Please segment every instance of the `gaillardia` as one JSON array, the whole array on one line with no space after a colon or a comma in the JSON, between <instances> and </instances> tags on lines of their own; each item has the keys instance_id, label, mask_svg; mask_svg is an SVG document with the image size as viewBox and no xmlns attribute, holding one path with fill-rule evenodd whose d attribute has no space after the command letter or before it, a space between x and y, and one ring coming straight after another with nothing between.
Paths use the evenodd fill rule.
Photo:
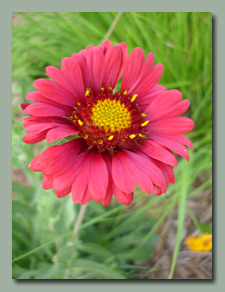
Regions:
<instances>
[{"instance_id":1,"label":"gaillardia","mask_svg":"<svg viewBox=\"0 0 225 292\"><path fill-rule=\"evenodd\" d=\"M37 90L27 94L25 98L35 103L25 103L21 104L24 114L31 115L24 119L25 130L30 132L24 136L23 141L27 143L36 143L45 139L50 143L69 136L69 141L63 144L51 146L33 159L30 164L30 169L44 173L43 184L44 189L53 188L57 197L61 198L71 193L74 203L86 204L92 199L106 206L111 201L113 194L121 203L128 205L132 202L135 184L145 192L160 195L166 192L169 184L175 182L173 167L178 164L172 150L189 161L188 152L184 144L192 149L192 145L190 141L184 134L192 130L194 126L193 120L181 116L188 108L190 103L188 99L181 101L182 93L176 90L167 90L163 85L157 85L163 72L163 64L154 65L153 53L149 53L146 60L142 48L135 48L128 56L126 44L112 45L110 41L106 41L98 47L90 46L68 58L64 58L61 63L61 70L55 67L50 66L46 68L47 74L51 79L37 79L33 85ZM120 90L117 87L117 82L122 77Z\"/></svg>"}]
</instances>

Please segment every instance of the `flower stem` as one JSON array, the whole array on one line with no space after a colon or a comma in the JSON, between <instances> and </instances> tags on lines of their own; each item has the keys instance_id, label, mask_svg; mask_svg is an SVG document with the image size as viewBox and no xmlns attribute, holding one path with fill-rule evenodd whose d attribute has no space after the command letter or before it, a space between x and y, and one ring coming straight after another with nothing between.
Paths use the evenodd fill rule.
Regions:
<instances>
[{"instance_id":1,"label":"flower stem","mask_svg":"<svg viewBox=\"0 0 225 292\"><path fill-rule=\"evenodd\" d=\"M87 208L87 203L86 205L82 205L79 211L78 217L77 218L76 223L74 227L73 233L72 242L74 242L79 231L80 226L83 220L84 216L85 213Z\"/></svg>"},{"instance_id":2,"label":"flower stem","mask_svg":"<svg viewBox=\"0 0 225 292\"><path fill-rule=\"evenodd\" d=\"M122 15L123 12L118 12L118 13L115 18L113 22L106 33L106 34L103 39L102 42L103 42L108 39L109 39L109 38L111 35L113 31L119 20Z\"/></svg>"},{"instance_id":3,"label":"flower stem","mask_svg":"<svg viewBox=\"0 0 225 292\"><path fill-rule=\"evenodd\" d=\"M74 227L72 239L72 243L74 243L76 239L77 234L78 236L79 229L82 223L84 216L85 213L87 208L87 203L86 205L82 205L79 211L79 213ZM64 275L64 279L68 279L69 277L72 261L74 256L72 254L71 260L67 261L67 268Z\"/></svg>"}]
</instances>

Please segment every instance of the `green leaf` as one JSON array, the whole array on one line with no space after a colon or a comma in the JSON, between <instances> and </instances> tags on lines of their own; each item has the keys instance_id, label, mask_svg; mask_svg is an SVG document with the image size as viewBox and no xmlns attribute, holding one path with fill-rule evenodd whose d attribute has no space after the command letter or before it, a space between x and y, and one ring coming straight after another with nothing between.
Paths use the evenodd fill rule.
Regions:
<instances>
[{"instance_id":1,"label":"green leaf","mask_svg":"<svg viewBox=\"0 0 225 292\"><path fill-rule=\"evenodd\" d=\"M69 245L67 246L66 246L62 248L57 252L56 257L60 262L65 262L72 259L76 256L78 255L77 250L77 246L75 245Z\"/></svg>"},{"instance_id":2,"label":"green leaf","mask_svg":"<svg viewBox=\"0 0 225 292\"><path fill-rule=\"evenodd\" d=\"M143 242L145 243L141 244L132 250L132 251L129 255L129 259L131 259L137 261L144 261L150 258L151 254L153 250L153 245L157 242L158 238L158 235L156 234L149 239L149 240Z\"/></svg>"},{"instance_id":3,"label":"green leaf","mask_svg":"<svg viewBox=\"0 0 225 292\"><path fill-rule=\"evenodd\" d=\"M78 246L78 250L85 252L92 255L96 256L101 259L106 259L114 256L110 251L98 244L94 243L83 243Z\"/></svg>"},{"instance_id":4,"label":"green leaf","mask_svg":"<svg viewBox=\"0 0 225 292\"><path fill-rule=\"evenodd\" d=\"M74 262L73 260L73 264L71 268L72 270L81 269L89 271L94 271L99 274L103 276L106 279L126 279L122 274L114 270L103 264L97 263L93 261L81 259L76 259Z\"/></svg>"},{"instance_id":5,"label":"green leaf","mask_svg":"<svg viewBox=\"0 0 225 292\"><path fill-rule=\"evenodd\" d=\"M212 234L212 227L210 225L206 224L198 224L198 227L199 231L203 232L204 233L208 233Z\"/></svg>"}]
</instances>

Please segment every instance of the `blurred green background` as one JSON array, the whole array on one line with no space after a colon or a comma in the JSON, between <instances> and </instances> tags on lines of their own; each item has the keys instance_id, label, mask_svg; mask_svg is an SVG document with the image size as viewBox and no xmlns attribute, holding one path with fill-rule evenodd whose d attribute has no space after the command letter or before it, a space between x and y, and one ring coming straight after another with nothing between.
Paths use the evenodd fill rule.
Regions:
<instances>
[{"instance_id":1,"label":"blurred green background","mask_svg":"<svg viewBox=\"0 0 225 292\"><path fill-rule=\"evenodd\" d=\"M150 267L147 263L159 239L159 229L165 225L172 211L178 207L177 234L169 278L172 278L182 240L182 232L185 221L186 200L195 196L203 190L211 190L212 162L212 13L111 13L77 13L13 13L12 22L12 91L13 95L12 106L12 152L13 179L12 188L13 192L12 213L13 238L12 247L13 266L12 277L16 279L147 279ZM191 105L186 115L195 121L195 129L186 136L193 142L194 151L190 151L190 162L178 158L178 166L174 169L176 176L176 183L168 188L168 192L159 197L145 194L137 188L134 201L129 207L120 204L114 199L105 209L100 203L90 202L76 242L71 242L73 228L80 206L74 204L69 196L59 200L52 189L47 191L42 189L42 174L30 171L28 166L32 158L48 146L45 141L34 145L23 144L22 137L26 134L20 119L24 118L20 106L20 102L26 102L25 96L27 92L35 90L32 86L34 79L45 77L45 67L51 65L59 68L61 59L70 56L89 45L100 45L104 39L110 39L112 43L127 42L129 53L136 47L142 47L146 57L150 51L154 53L155 62L164 64L164 73L160 83L171 89L179 89L183 94L183 98L189 98ZM200 231L210 231L210 225L201 226L192 213L192 219L196 228Z\"/></svg>"}]
</instances>

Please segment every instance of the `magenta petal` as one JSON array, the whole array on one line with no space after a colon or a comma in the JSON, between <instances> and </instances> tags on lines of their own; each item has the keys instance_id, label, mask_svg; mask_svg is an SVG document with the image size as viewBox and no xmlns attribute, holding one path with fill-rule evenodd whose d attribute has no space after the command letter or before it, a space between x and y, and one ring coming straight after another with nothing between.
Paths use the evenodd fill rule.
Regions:
<instances>
[{"instance_id":1,"label":"magenta petal","mask_svg":"<svg viewBox=\"0 0 225 292\"><path fill-rule=\"evenodd\" d=\"M34 103L27 107L23 112L25 114L32 115L40 117L59 116L61 117L66 116L68 115L68 111L65 110L55 106L49 104L39 103Z\"/></svg>"},{"instance_id":2,"label":"magenta petal","mask_svg":"<svg viewBox=\"0 0 225 292\"><path fill-rule=\"evenodd\" d=\"M125 42L123 42L118 45L121 47L122 53L122 60L120 70L118 74L118 80L119 80L123 73L125 66L128 56L128 50L127 46Z\"/></svg>"},{"instance_id":3,"label":"magenta petal","mask_svg":"<svg viewBox=\"0 0 225 292\"><path fill-rule=\"evenodd\" d=\"M28 131L32 131L37 132L49 129L55 128L57 125L50 123L34 123L36 124L31 124L25 127L25 130Z\"/></svg>"},{"instance_id":4,"label":"magenta petal","mask_svg":"<svg viewBox=\"0 0 225 292\"><path fill-rule=\"evenodd\" d=\"M76 177L72 185L72 192L71 190L72 195L72 199L75 204L80 202L83 198L87 189L88 182L87 175L89 171L89 164L85 163L85 164L80 171Z\"/></svg>"},{"instance_id":5,"label":"magenta petal","mask_svg":"<svg viewBox=\"0 0 225 292\"><path fill-rule=\"evenodd\" d=\"M176 137L175 135L173 140L173 138L169 138L163 135L158 134L154 134L152 133L148 135L151 139L164 146L167 147L176 153L183 157L187 160L189 161L189 154L185 146L176 140L177 135Z\"/></svg>"},{"instance_id":6,"label":"magenta petal","mask_svg":"<svg viewBox=\"0 0 225 292\"><path fill-rule=\"evenodd\" d=\"M112 158L110 153L106 152L103 154L103 158L105 162L107 168L108 174L108 185L107 190L105 196L105 197L102 202L102 204L103 206L107 206L110 202L112 198L113 194L113 185L114 185L112 177Z\"/></svg>"},{"instance_id":7,"label":"magenta petal","mask_svg":"<svg viewBox=\"0 0 225 292\"><path fill-rule=\"evenodd\" d=\"M71 193L71 186L65 188L60 192L56 190L55 189L55 194L58 198L62 198L66 196L70 193ZM54 182L53 185L54 187Z\"/></svg>"},{"instance_id":8,"label":"magenta petal","mask_svg":"<svg viewBox=\"0 0 225 292\"><path fill-rule=\"evenodd\" d=\"M122 51L120 47L121 46L112 46L107 52L105 56L105 70L103 82L106 92L109 88L110 87L114 88L118 79L119 74L122 63Z\"/></svg>"},{"instance_id":9,"label":"magenta petal","mask_svg":"<svg viewBox=\"0 0 225 292\"><path fill-rule=\"evenodd\" d=\"M27 106L31 105L29 104L31 103L22 103L21 106L22 109L25 110Z\"/></svg>"},{"instance_id":10,"label":"magenta petal","mask_svg":"<svg viewBox=\"0 0 225 292\"><path fill-rule=\"evenodd\" d=\"M114 182L117 186L120 189L126 193L130 193L134 191L134 182L129 172L120 155L120 154L119 150L117 153L114 153L112 161L112 175Z\"/></svg>"},{"instance_id":11,"label":"magenta petal","mask_svg":"<svg viewBox=\"0 0 225 292\"><path fill-rule=\"evenodd\" d=\"M68 109L68 107L57 102L53 100L46 97L37 91L34 91L27 93L26 98L28 100L40 103L48 104L56 106L63 109Z\"/></svg>"},{"instance_id":12,"label":"magenta petal","mask_svg":"<svg viewBox=\"0 0 225 292\"><path fill-rule=\"evenodd\" d=\"M154 100L149 107L149 110L153 112L153 113L156 112L165 111L169 109L170 107L179 102L182 100L182 94L180 91L176 90L168 90L166 91L160 92L157 97Z\"/></svg>"},{"instance_id":13,"label":"magenta petal","mask_svg":"<svg viewBox=\"0 0 225 292\"><path fill-rule=\"evenodd\" d=\"M133 179L133 180L139 188L143 190L144 192L149 194L154 192L154 188L153 184L151 180L144 170L139 167L129 155L127 155L127 152L129 151L121 151L120 153L120 157L123 161L124 164L126 164L128 171Z\"/></svg>"},{"instance_id":14,"label":"magenta petal","mask_svg":"<svg viewBox=\"0 0 225 292\"><path fill-rule=\"evenodd\" d=\"M99 46L99 48L101 48L104 55L106 54L108 50L112 47L111 41L107 40L103 42L102 45Z\"/></svg>"},{"instance_id":15,"label":"magenta petal","mask_svg":"<svg viewBox=\"0 0 225 292\"><path fill-rule=\"evenodd\" d=\"M42 167L42 170L45 175L50 176L57 175L61 174L67 170L75 159L80 150L83 145L82 141L79 140L81 139L77 139L60 145L55 145L50 147L43 152L42 153L39 158L39 161Z\"/></svg>"},{"instance_id":16,"label":"magenta petal","mask_svg":"<svg viewBox=\"0 0 225 292\"><path fill-rule=\"evenodd\" d=\"M142 172L147 174L154 184L158 186L163 187L165 184L164 178L160 169L153 163L152 162L151 158L140 152L134 153L126 150L122 150L126 153L126 157L142 171Z\"/></svg>"},{"instance_id":17,"label":"magenta petal","mask_svg":"<svg viewBox=\"0 0 225 292\"><path fill-rule=\"evenodd\" d=\"M44 79L38 79L34 82L33 86L43 95L49 99L55 101L57 100L58 103L69 106L74 106L75 104L76 99L74 95L70 94L69 92L65 90L53 81L52 80Z\"/></svg>"},{"instance_id":18,"label":"magenta petal","mask_svg":"<svg viewBox=\"0 0 225 292\"><path fill-rule=\"evenodd\" d=\"M87 89L90 85L89 76L87 68L86 60L84 56L80 54L73 54L71 57L72 60L76 61L79 65L82 72L83 80L85 89L86 87Z\"/></svg>"},{"instance_id":19,"label":"magenta petal","mask_svg":"<svg viewBox=\"0 0 225 292\"><path fill-rule=\"evenodd\" d=\"M163 73L163 65L161 64L156 64L149 75L144 78L140 79L140 80L136 86L134 86L132 94L133 93L137 93L139 97L141 97L149 93L150 89L154 87L159 81L160 80Z\"/></svg>"},{"instance_id":20,"label":"magenta petal","mask_svg":"<svg viewBox=\"0 0 225 292\"><path fill-rule=\"evenodd\" d=\"M114 186L114 194L118 201L119 201L123 204L126 205L130 205L132 203L133 199L133 194L134 196L133 192L129 193L124 192L120 189L118 187Z\"/></svg>"},{"instance_id":21,"label":"magenta petal","mask_svg":"<svg viewBox=\"0 0 225 292\"><path fill-rule=\"evenodd\" d=\"M76 91L75 91L73 86L71 82L67 79L61 70L53 66L50 66L46 67L46 75L47 75L53 80L61 87L65 90L69 92L70 94L75 95L76 95Z\"/></svg>"},{"instance_id":22,"label":"magenta petal","mask_svg":"<svg viewBox=\"0 0 225 292\"><path fill-rule=\"evenodd\" d=\"M78 62L77 61L77 60L70 58L64 58L61 63L61 67L63 72L67 78L71 81L75 89L76 93L76 97L80 96L79 97L80 101L81 100L84 98L85 94L85 87L84 85L82 71Z\"/></svg>"},{"instance_id":23,"label":"magenta petal","mask_svg":"<svg viewBox=\"0 0 225 292\"><path fill-rule=\"evenodd\" d=\"M70 135L74 135L78 133L79 132L74 126L66 125L62 125L49 131L46 136L46 139L48 143L51 143L59 139L70 136Z\"/></svg>"},{"instance_id":24,"label":"magenta petal","mask_svg":"<svg viewBox=\"0 0 225 292\"><path fill-rule=\"evenodd\" d=\"M80 168L83 165L86 158L88 154L87 152L83 152L75 157L74 161L73 161L68 169L63 173L55 177L53 185L54 190L60 194L68 194L68 189L70 193L70 191L73 183L76 177L79 173L80 172Z\"/></svg>"},{"instance_id":25,"label":"magenta petal","mask_svg":"<svg viewBox=\"0 0 225 292\"><path fill-rule=\"evenodd\" d=\"M143 51L141 48L137 47L131 52L127 59L125 66L124 71L121 88L121 93L124 93L125 91L126 90L133 86L133 83L138 79L143 68L145 59Z\"/></svg>"},{"instance_id":26,"label":"magenta petal","mask_svg":"<svg viewBox=\"0 0 225 292\"><path fill-rule=\"evenodd\" d=\"M149 120L151 122L156 121L160 119L172 118L177 116L181 115L186 112L189 107L190 103L190 101L186 99L172 106L168 109L164 111L162 109L159 113L159 111L150 111Z\"/></svg>"},{"instance_id":27,"label":"magenta petal","mask_svg":"<svg viewBox=\"0 0 225 292\"><path fill-rule=\"evenodd\" d=\"M174 137L173 135L173 139L174 139L180 142L188 147L193 150L193 146L190 140L184 135L177 135ZM168 134L167 136L169 136Z\"/></svg>"},{"instance_id":28,"label":"magenta petal","mask_svg":"<svg viewBox=\"0 0 225 292\"><path fill-rule=\"evenodd\" d=\"M146 140L144 143L142 148L141 149L144 153L153 158L160 161L172 166L177 166L177 161L175 157L172 153L161 146L157 143L153 141L149 140Z\"/></svg>"},{"instance_id":29,"label":"magenta petal","mask_svg":"<svg viewBox=\"0 0 225 292\"><path fill-rule=\"evenodd\" d=\"M146 128L152 133L170 134L174 135L178 135L186 133L190 131L194 128L194 122L190 119L186 117L177 117L173 118L161 120L154 122L149 123Z\"/></svg>"},{"instance_id":30,"label":"magenta petal","mask_svg":"<svg viewBox=\"0 0 225 292\"><path fill-rule=\"evenodd\" d=\"M87 190L84 194L83 198L81 199L79 203L82 205L84 205L88 203L92 200L92 198L89 194Z\"/></svg>"},{"instance_id":31,"label":"magenta petal","mask_svg":"<svg viewBox=\"0 0 225 292\"><path fill-rule=\"evenodd\" d=\"M34 144L40 142L46 138L46 135L49 130L49 129L41 131L40 131L33 133L35 132L31 132L27 134L23 137L23 141L28 144Z\"/></svg>"},{"instance_id":32,"label":"magenta petal","mask_svg":"<svg viewBox=\"0 0 225 292\"><path fill-rule=\"evenodd\" d=\"M107 190L108 184L108 173L106 165L104 160L101 155L97 152L93 152L88 159L90 160L89 181L88 188L91 195L93 199L97 202L101 202L104 198Z\"/></svg>"},{"instance_id":33,"label":"magenta petal","mask_svg":"<svg viewBox=\"0 0 225 292\"><path fill-rule=\"evenodd\" d=\"M98 48L94 48L91 50L90 51L86 57L87 64L87 68L89 73L90 83L90 87L93 91L94 93L98 93L100 90L102 84L104 71L104 56L102 51L97 47Z\"/></svg>"},{"instance_id":34,"label":"magenta petal","mask_svg":"<svg viewBox=\"0 0 225 292\"><path fill-rule=\"evenodd\" d=\"M34 171L41 172L42 170L41 164L39 163L39 159L40 155L36 155L38 156L34 157L32 161L30 162L29 167L32 171Z\"/></svg>"},{"instance_id":35,"label":"magenta petal","mask_svg":"<svg viewBox=\"0 0 225 292\"><path fill-rule=\"evenodd\" d=\"M42 185L43 189L47 190L53 187L53 177L44 176L42 181Z\"/></svg>"}]
</instances>

